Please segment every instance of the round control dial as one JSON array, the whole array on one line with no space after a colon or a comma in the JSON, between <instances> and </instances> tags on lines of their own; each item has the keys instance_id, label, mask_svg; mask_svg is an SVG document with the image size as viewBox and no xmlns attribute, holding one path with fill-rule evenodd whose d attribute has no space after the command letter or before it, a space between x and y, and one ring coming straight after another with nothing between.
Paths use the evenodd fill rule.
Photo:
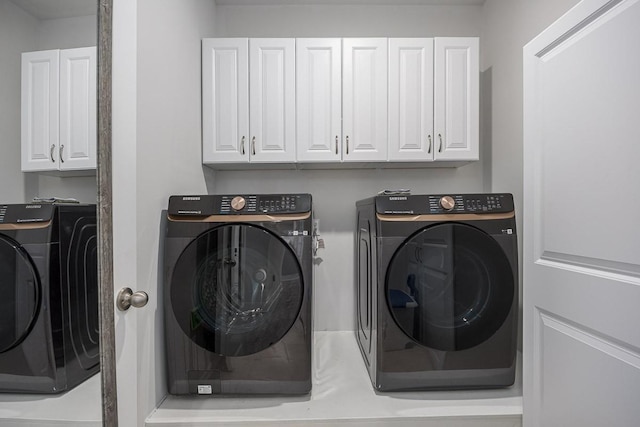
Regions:
<instances>
[{"instance_id":1,"label":"round control dial","mask_svg":"<svg viewBox=\"0 0 640 427\"><path fill-rule=\"evenodd\" d=\"M231 206L233 210L238 211L242 210L245 207L246 203L245 197L237 196L231 200Z\"/></svg>"},{"instance_id":2,"label":"round control dial","mask_svg":"<svg viewBox=\"0 0 640 427\"><path fill-rule=\"evenodd\" d=\"M455 205L455 200L450 196L444 196L440 198L439 203L442 208L447 211L450 211L454 209Z\"/></svg>"}]
</instances>

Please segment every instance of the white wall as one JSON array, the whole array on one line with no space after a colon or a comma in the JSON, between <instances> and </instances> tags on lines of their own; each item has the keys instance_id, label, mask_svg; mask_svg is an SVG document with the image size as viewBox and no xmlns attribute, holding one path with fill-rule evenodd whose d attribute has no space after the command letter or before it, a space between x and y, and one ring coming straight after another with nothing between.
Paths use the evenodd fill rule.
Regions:
<instances>
[{"instance_id":1,"label":"white wall","mask_svg":"<svg viewBox=\"0 0 640 427\"><path fill-rule=\"evenodd\" d=\"M523 151L522 107L523 99L523 63L522 47L578 2L578 0L487 0L482 10L481 55L481 84L484 89L482 104L486 111L490 111L484 122L482 150L486 153L488 175L484 178L494 192L510 192L514 194L519 232L522 237ZM522 238L519 243L520 266L522 264Z\"/></svg>"},{"instance_id":2,"label":"white wall","mask_svg":"<svg viewBox=\"0 0 640 427\"><path fill-rule=\"evenodd\" d=\"M25 180L21 170L20 128L21 104L21 52L36 50L38 20L25 12L7 0L0 0L0 149L0 203L23 203L25 199Z\"/></svg>"},{"instance_id":3,"label":"white wall","mask_svg":"<svg viewBox=\"0 0 640 427\"><path fill-rule=\"evenodd\" d=\"M354 281L355 201L372 196L382 189L395 188L409 188L414 193L455 193L483 191L483 160L459 168L362 170L234 171L218 171L214 185L207 186L212 193L252 193L307 192L313 194L314 216L320 219L320 229L326 248L318 253L314 287L314 326L316 330L352 330L354 326ZM344 36L421 37L444 36L480 36L481 6L372 6L354 5L222 6L217 7L216 36L275 37L336 37Z\"/></svg>"}]
</instances>

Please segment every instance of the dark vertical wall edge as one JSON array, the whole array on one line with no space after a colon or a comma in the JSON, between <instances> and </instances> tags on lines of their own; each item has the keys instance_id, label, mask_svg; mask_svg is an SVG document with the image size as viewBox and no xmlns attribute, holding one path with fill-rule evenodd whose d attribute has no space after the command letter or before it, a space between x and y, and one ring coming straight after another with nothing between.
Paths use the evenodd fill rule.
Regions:
<instances>
[{"instance_id":1,"label":"dark vertical wall edge","mask_svg":"<svg viewBox=\"0 0 640 427\"><path fill-rule=\"evenodd\" d=\"M112 56L112 14L113 0L98 0L98 7L98 162L97 172L98 208L99 260L100 306L100 354L102 397L102 412L103 426L118 426L117 405L115 338L115 322L113 298L114 293L113 274L113 236L112 205L112 111L112 86L111 82Z\"/></svg>"}]
</instances>

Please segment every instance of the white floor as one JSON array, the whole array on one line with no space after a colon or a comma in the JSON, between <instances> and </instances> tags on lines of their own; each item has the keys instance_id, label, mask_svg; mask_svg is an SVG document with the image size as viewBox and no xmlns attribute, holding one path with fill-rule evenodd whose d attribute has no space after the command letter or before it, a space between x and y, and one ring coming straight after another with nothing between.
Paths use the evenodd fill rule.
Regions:
<instances>
[{"instance_id":1,"label":"white floor","mask_svg":"<svg viewBox=\"0 0 640 427\"><path fill-rule=\"evenodd\" d=\"M8 394L0 393L0 425L4 427L25 426L34 427L39 426L80 426L85 427L102 426L102 408L100 374L98 373L68 392L58 395L14 394Z\"/></svg>"},{"instance_id":2,"label":"white floor","mask_svg":"<svg viewBox=\"0 0 640 427\"><path fill-rule=\"evenodd\" d=\"M146 426L177 427L223 425L298 426L347 424L351 427L358 426L428 426L451 427L456 426L496 427L500 426L511 427L521 426L522 410L522 378L519 370L515 386L506 389L466 391L392 393L381 394L374 391L370 382L352 331L344 332L316 332L313 389L311 395L299 397L194 397L168 396L147 419Z\"/></svg>"}]
</instances>

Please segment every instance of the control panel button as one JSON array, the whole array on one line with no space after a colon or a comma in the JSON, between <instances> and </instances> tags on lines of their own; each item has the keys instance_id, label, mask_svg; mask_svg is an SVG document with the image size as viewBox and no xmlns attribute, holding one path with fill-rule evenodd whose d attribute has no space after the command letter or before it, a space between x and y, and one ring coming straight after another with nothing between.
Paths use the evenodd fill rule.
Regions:
<instances>
[{"instance_id":1,"label":"control panel button","mask_svg":"<svg viewBox=\"0 0 640 427\"><path fill-rule=\"evenodd\" d=\"M246 203L245 197L237 196L232 199L231 204L232 209L236 211L240 211L241 210L245 207Z\"/></svg>"},{"instance_id":2,"label":"control panel button","mask_svg":"<svg viewBox=\"0 0 640 427\"><path fill-rule=\"evenodd\" d=\"M440 198L439 203L442 208L447 211L450 211L454 209L455 205L455 200L450 196L444 196Z\"/></svg>"}]
</instances>

